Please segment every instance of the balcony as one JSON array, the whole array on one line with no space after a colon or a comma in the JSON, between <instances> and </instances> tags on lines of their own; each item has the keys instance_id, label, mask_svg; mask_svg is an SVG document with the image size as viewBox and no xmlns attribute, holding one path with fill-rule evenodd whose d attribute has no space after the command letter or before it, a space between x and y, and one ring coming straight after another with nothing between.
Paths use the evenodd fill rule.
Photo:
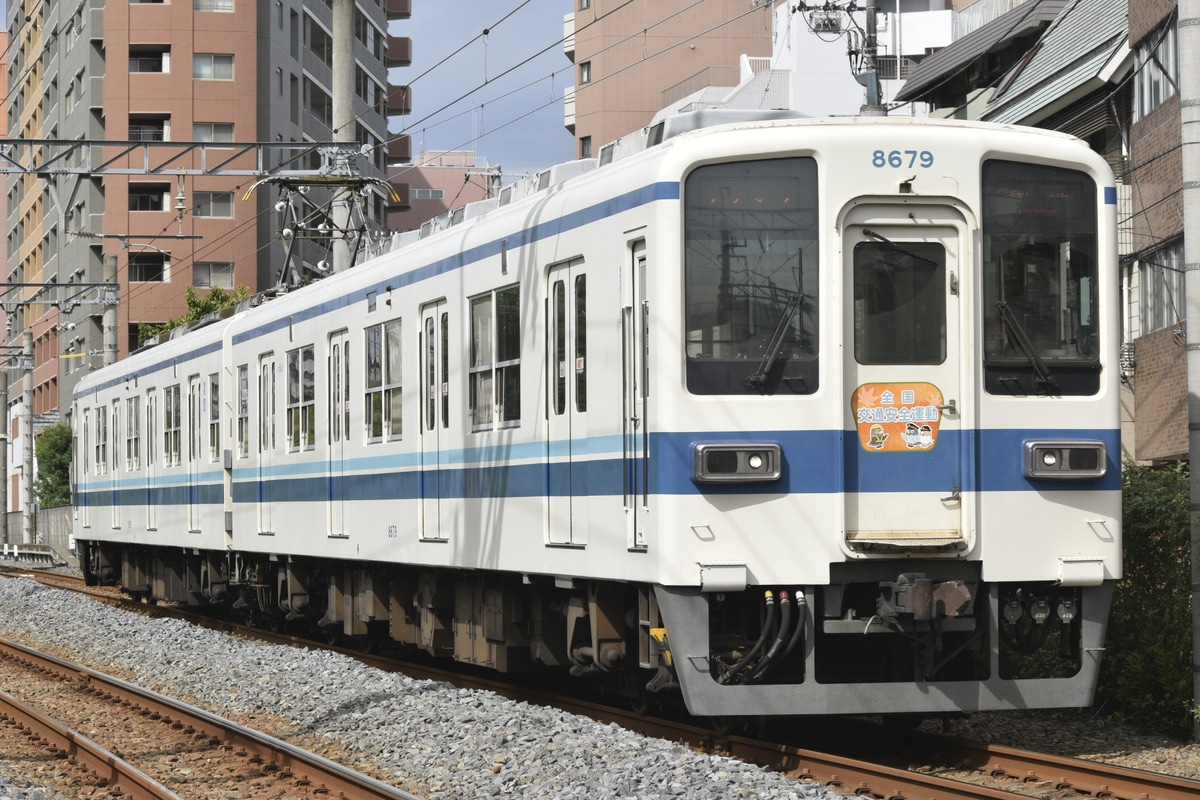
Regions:
<instances>
[{"instance_id":1,"label":"balcony","mask_svg":"<svg viewBox=\"0 0 1200 800\"><path fill-rule=\"evenodd\" d=\"M410 37L388 35L387 39L386 68L411 66L412 60L412 41Z\"/></svg>"},{"instance_id":2,"label":"balcony","mask_svg":"<svg viewBox=\"0 0 1200 800\"><path fill-rule=\"evenodd\" d=\"M386 6L387 18L389 21L407 19L411 18L412 4L411 0L386 0Z\"/></svg>"},{"instance_id":3,"label":"balcony","mask_svg":"<svg viewBox=\"0 0 1200 800\"><path fill-rule=\"evenodd\" d=\"M387 146L387 160L388 164L404 164L411 163L412 159L412 148L411 137L407 135L397 135L389 139Z\"/></svg>"},{"instance_id":4,"label":"balcony","mask_svg":"<svg viewBox=\"0 0 1200 800\"><path fill-rule=\"evenodd\" d=\"M406 85L401 86L389 86L389 88L386 111L387 116L401 116L411 114L412 110L411 88Z\"/></svg>"}]
</instances>

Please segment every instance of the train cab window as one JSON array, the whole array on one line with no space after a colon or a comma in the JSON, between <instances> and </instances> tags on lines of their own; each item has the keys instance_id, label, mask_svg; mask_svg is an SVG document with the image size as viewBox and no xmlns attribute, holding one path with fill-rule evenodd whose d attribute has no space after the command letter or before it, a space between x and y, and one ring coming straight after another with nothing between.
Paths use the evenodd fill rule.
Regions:
<instances>
[{"instance_id":1,"label":"train cab window","mask_svg":"<svg viewBox=\"0 0 1200 800\"><path fill-rule=\"evenodd\" d=\"M888 242L859 242L854 249L854 346L857 363L868 365L913 364L936 365L946 361L946 254L942 244L931 242L906 242L901 246Z\"/></svg>"},{"instance_id":2,"label":"train cab window","mask_svg":"<svg viewBox=\"0 0 1200 800\"><path fill-rule=\"evenodd\" d=\"M810 394L818 389L818 290L817 169L812 158L790 158L708 165L691 172L684 185L685 241L684 266L686 382L689 392L702 395L758 393Z\"/></svg>"},{"instance_id":3,"label":"train cab window","mask_svg":"<svg viewBox=\"0 0 1200 800\"><path fill-rule=\"evenodd\" d=\"M248 457L250 432L249 427L249 400L248 365L238 365L237 372L237 450L239 459Z\"/></svg>"},{"instance_id":4,"label":"train cab window","mask_svg":"<svg viewBox=\"0 0 1200 800\"><path fill-rule=\"evenodd\" d=\"M181 462L181 447L182 415L180 385L177 384L163 388L163 440L164 444L163 453L163 460L164 466L178 466Z\"/></svg>"},{"instance_id":5,"label":"train cab window","mask_svg":"<svg viewBox=\"0 0 1200 800\"><path fill-rule=\"evenodd\" d=\"M512 286L470 299L471 328L471 351L469 397L471 431L489 430L495 427L513 427L520 423L520 334L519 287Z\"/></svg>"},{"instance_id":6,"label":"train cab window","mask_svg":"<svg viewBox=\"0 0 1200 800\"><path fill-rule=\"evenodd\" d=\"M1100 364L1098 348L1098 276L1097 243L1099 194L1094 180L1082 172L1056 167L991 159L983 165L982 275L983 283L983 359L986 390L992 394L1017 396L1066 395L1094 395L1099 389Z\"/></svg>"},{"instance_id":7,"label":"train cab window","mask_svg":"<svg viewBox=\"0 0 1200 800\"><path fill-rule=\"evenodd\" d=\"M402 358L401 319L366 328L364 354L366 367L365 418L368 441L373 442L401 438L403 428L402 403Z\"/></svg>"},{"instance_id":8,"label":"train cab window","mask_svg":"<svg viewBox=\"0 0 1200 800\"><path fill-rule=\"evenodd\" d=\"M315 445L315 374L314 347L310 345L287 352L288 393L287 398L286 434L289 452L311 450Z\"/></svg>"}]
</instances>

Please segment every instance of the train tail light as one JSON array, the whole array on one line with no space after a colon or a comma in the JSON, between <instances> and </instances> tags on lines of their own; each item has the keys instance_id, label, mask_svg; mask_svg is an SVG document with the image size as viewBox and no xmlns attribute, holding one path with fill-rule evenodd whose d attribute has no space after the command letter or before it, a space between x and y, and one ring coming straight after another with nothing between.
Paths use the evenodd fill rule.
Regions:
<instances>
[{"instance_id":1,"label":"train tail light","mask_svg":"<svg viewBox=\"0 0 1200 800\"><path fill-rule=\"evenodd\" d=\"M1025 441L1024 472L1027 478L1072 479L1087 479L1104 477L1107 470L1106 445L1102 442L1089 440L1054 440L1050 441Z\"/></svg>"},{"instance_id":2,"label":"train tail light","mask_svg":"<svg viewBox=\"0 0 1200 800\"><path fill-rule=\"evenodd\" d=\"M756 442L720 442L716 443L699 443L694 446L694 480L699 483L749 482L778 480L781 474L781 449L779 444Z\"/></svg>"}]
</instances>

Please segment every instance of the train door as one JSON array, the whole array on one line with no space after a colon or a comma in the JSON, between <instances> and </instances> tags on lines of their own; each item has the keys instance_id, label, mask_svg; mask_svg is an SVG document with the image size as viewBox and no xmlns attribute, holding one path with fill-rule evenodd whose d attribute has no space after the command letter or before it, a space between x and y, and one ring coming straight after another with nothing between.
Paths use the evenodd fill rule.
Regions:
<instances>
[{"instance_id":1,"label":"train door","mask_svg":"<svg viewBox=\"0 0 1200 800\"><path fill-rule=\"evenodd\" d=\"M274 533L272 508L273 498L273 477L271 473L276 440L276 367L274 353L268 353L259 357L259 433L257 494L258 518L258 529L260 533Z\"/></svg>"},{"instance_id":2,"label":"train door","mask_svg":"<svg viewBox=\"0 0 1200 800\"><path fill-rule=\"evenodd\" d=\"M844 367L847 444L845 451L846 545L854 551L953 550L965 547L963 502L964 474L961 413L964 400L962 366L965 341L961 331L962 306L959 286L969 262L965 257L967 230L952 208L922 209L919 224L911 224L901 216L863 207L844 228L846 287Z\"/></svg>"},{"instance_id":3,"label":"train door","mask_svg":"<svg viewBox=\"0 0 1200 800\"><path fill-rule=\"evenodd\" d=\"M145 462L145 490L146 526L147 530L157 530L156 502L157 498L155 483L157 468L157 462L159 422L158 412L157 393L156 389L150 389L146 395L146 439Z\"/></svg>"},{"instance_id":4,"label":"train door","mask_svg":"<svg viewBox=\"0 0 1200 800\"><path fill-rule=\"evenodd\" d=\"M188 514L188 530L194 532L200 530L200 511L198 503L198 485L201 458L204 451L203 433L206 428L204 416L207 405L205 395L205 384L201 376L193 375L188 378L188 407L187 411L188 431L188 446L185 456L187 460L187 475L186 494Z\"/></svg>"},{"instance_id":5,"label":"train door","mask_svg":"<svg viewBox=\"0 0 1200 800\"><path fill-rule=\"evenodd\" d=\"M547 471L548 543L560 545L583 546L587 544L589 513L589 494L587 480L587 464L580 461L581 453L586 452L587 426L587 279L582 260L551 269L549 276L547 363L549 371L549 414L547 428Z\"/></svg>"},{"instance_id":6,"label":"train door","mask_svg":"<svg viewBox=\"0 0 1200 800\"><path fill-rule=\"evenodd\" d=\"M645 530L648 515L649 435L647 418L649 363L649 305L646 296L646 266L645 243L639 240L630 251L630 261L622 273L622 309L621 313L623 396L623 442L622 457L623 491L629 549L644 549L647 545Z\"/></svg>"},{"instance_id":7,"label":"train door","mask_svg":"<svg viewBox=\"0 0 1200 800\"><path fill-rule=\"evenodd\" d=\"M111 446L109 450L111 454L111 464L109 473L111 514L111 528L118 531L121 527L121 501L119 489L118 471L121 450L120 446L121 436L119 401L113 401L111 408Z\"/></svg>"},{"instance_id":8,"label":"train door","mask_svg":"<svg viewBox=\"0 0 1200 800\"><path fill-rule=\"evenodd\" d=\"M420 478L420 533L422 539L441 540L448 536L453 509L448 506L454 501L448 494L449 483L448 458L450 413L449 402L449 324L447 303L443 300L425 306L422 310L422 328L420 336L422 383L421 465Z\"/></svg>"},{"instance_id":9,"label":"train door","mask_svg":"<svg viewBox=\"0 0 1200 800\"><path fill-rule=\"evenodd\" d=\"M76 477L75 481L76 485L75 491L79 496L75 506L79 511L81 528L90 528L90 507L93 501L90 496L90 486L91 480L90 467L91 463L90 436L91 408L76 410L82 421L82 437L72 465Z\"/></svg>"},{"instance_id":10,"label":"train door","mask_svg":"<svg viewBox=\"0 0 1200 800\"><path fill-rule=\"evenodd\" d=\"M344 461L346 454L347 440L350 434L349 374L350 344L347 330L340 330L329 337L328 373L330 419L328 428L330 438L328 464L328 510L329 536L346 536L345 517L345 490Z\"/></svg>"}]
</instances>

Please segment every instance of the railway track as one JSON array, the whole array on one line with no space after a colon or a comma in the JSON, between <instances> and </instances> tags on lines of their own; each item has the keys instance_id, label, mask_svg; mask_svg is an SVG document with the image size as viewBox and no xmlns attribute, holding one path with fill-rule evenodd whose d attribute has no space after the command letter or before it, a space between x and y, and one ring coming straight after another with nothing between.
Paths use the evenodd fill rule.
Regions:
<instances>
[{"instance_id":1,"label":"railway track","mask_svg":"<svg viewBox=\"0 0 1200 800\"><path fill-rule=\"evenodd\" d=\"M905 732L903 737L874 725L843 725L838 735L822 735L820 750L783 740L777 733L761 737L722 735L688 721L645 715L629 710L457 671L370 654L350 648L331 647L382 670L403 672L413 677L450 682L461 687L485 690L516 700L558 708L657 737L683 742L698 750L732 756L774 769L798 780L816 781L842 793L888 800L1012 800L1016 798L1055 798L1088 797L1100 800L1181 800L1200 796L1200 782L1097 762L943 737ZM199 624L276 643L312 648L329 646L299 637L243 626L166 607L155 607L152 611L186 618ZM35 573L36 578L52 585L93 593L73 576L56 573ZM151 610L130 600L103 594L100 599Z\"/></svg>"},{"instance_id":2,"label":"railway track","mask_svg":"<svg viewBox=\"0 0 1200 800\"><path fill-rule=\"evenodd\" d=\"M418 800L417 796L368 777L347 767L212 714L73 663L0 638L0 682L11 690L0 697L0 712L43 743L51 753L66 755L98 777L98 782L136 800L205 800L209 798L344 798L356 800Z\"/></svg>"}]
</instances>

